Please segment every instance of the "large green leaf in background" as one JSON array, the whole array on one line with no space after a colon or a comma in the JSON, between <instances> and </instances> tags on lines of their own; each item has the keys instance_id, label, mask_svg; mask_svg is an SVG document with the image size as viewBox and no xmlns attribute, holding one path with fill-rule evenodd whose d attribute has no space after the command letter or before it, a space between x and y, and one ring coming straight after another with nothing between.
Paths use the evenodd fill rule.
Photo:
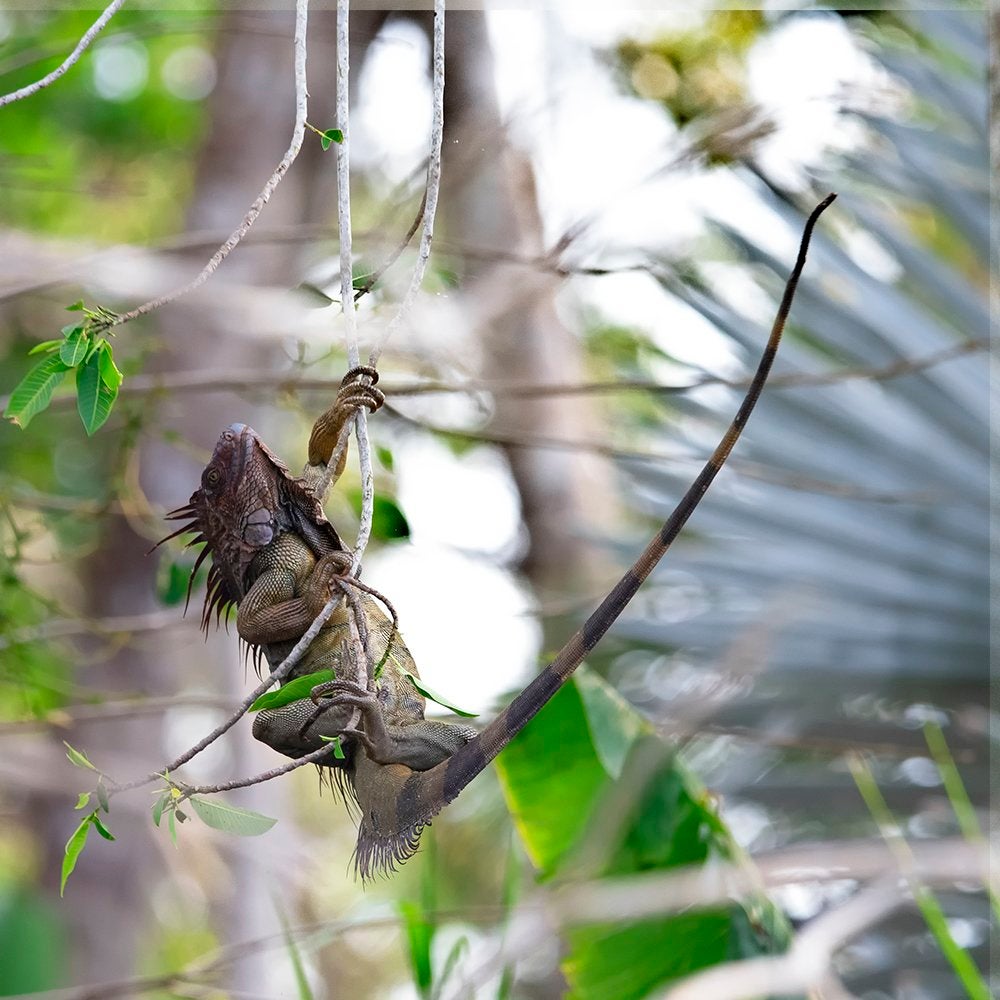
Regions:
<instances>
[{"instance_id":1,"label":"large green leaf in background","mask_svg":"<svg viewBox=\"0 0 1000 1000\"><path fill-rule=\"evenodd\" d=\"M499 757L497 764L507 802L527 852L545 880L564 874L621 875L735 858L739 850L719 819L711 796L652 732L651 727L600 678L581 667L574 682L565 686ZM787 927L777 909L762 899L721 909L689 912L653 920L571 927L566 934L568 949L562 965L575 998L644 997L653 987L714 963L779 950L787 943Z\"/></svg>"}]
</instances>

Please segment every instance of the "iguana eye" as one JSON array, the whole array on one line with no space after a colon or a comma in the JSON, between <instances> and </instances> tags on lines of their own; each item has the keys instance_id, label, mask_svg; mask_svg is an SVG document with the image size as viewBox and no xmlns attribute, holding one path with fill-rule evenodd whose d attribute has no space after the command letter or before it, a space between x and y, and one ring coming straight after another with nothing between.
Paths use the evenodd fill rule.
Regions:
<instances>
[{"instance_id":1,"label":"iguana eye","mask_svg":"<svg viewBox=\"0 0 1000 1000\"><path fill-rule=\"evenodd\" d=\"M210 486L217 486L221 479L221 474L217 468L212 467L205 470L203 478L205 485Z\"/></svg>"}]
</instances>

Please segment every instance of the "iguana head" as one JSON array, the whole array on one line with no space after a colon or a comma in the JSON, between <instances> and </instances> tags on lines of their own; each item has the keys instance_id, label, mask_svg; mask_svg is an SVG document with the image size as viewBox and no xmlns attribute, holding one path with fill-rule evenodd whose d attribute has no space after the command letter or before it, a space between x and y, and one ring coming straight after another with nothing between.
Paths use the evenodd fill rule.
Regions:
<instances>
[{"instance_id":1,"label":"iguana head","mask_svg":"<svg viewBox=\"0 0 1000 1000\"><path fill-rule=\"evenodd\" d=\"M196 534L187 546L204 544L189 577L188 598L198 569L209 553L212 558L202 616L202 627L207 629L214 608L217 622L228 606L239 602L246 590L246 573L255 555L283 532L290 531L300 535L318 556L344 548L334 528L328 522L318 501L301 480L297 480L249 426L237 423L227 428L220 437L201 478L201 487L192 494L188 504L166 514L167 519L188 521L185 525L156 544L185 533Z\"/></svg>"}]
</instances>

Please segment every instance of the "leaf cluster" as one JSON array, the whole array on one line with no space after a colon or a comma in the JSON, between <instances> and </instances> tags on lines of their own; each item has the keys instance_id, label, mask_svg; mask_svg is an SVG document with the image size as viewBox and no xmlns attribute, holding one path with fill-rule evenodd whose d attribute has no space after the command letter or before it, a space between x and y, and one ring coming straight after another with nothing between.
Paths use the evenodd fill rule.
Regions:
<instances>
[{"instance_id":1,"label":"leaf cluster","mask_svg":"<svg viewBox=\"0 0 1000 1000\"><path fill-rule=\"evenodd\" d=\"M63 326L60 337L37 344L28 354L44 354L43 358L27 373L11 394L4 416L23 429L27 427L33 418L48 407L57 388L63 383L70 372L75 372L78 411L87 434L91 435L104 424L109 417L124 377L114 361L112 345L107 338L118 316L103 307L88 309L81 300L66 308L83 314L82 321Z\"/></svg>"}]
</instances>

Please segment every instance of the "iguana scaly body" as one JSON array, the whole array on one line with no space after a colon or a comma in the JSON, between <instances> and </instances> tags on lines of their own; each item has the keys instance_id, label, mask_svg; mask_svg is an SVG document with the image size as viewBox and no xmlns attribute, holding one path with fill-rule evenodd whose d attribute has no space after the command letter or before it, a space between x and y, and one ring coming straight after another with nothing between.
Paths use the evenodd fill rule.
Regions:
<instances>
[{"instance_id":1,"label":"iguana scaly body","mask_svg":"<svg viewBox=\"0 0 1000 1000\"><path fill-rule=\"evenodd\" d=\"M205 543L191 576L209 553L212 557L201 624L207 628L214 610L217 620L232 603L237 606L237 633L257 655L262 652L272 671L280 665L332 596L338 579L350 571L352 560L307 482L318 482L343 427L358 406L378 407L382 395L357 382L357 376L374 374L363 369L349 373L333 407L318 420L310 445L310 460L304 479L296 479L250 427L237 423L224 430L202 475L202 484L186 505L167 516L188 521L176 534L196 532L191 544ZM369 639L368 653L376 663L385 662L370 694L367 687L367 669L357 663L346 603L341 601L284 683L328 668L334 672L336 697L324 703L320 712L309 698L255 715L253 736L294 759L324 747L324 737L342 736L343 759L335 757L333 747L323 765L336 769L340 787L356 797L362 813L356 864L365 877L412 853L415 843L401 850L386 846L365 821L369 790L381 785L380 780L358 780L358 766L367 753L373 754L375 772L394 767L410 772L432 768L477 735L472 728L424 719L425 700L406 674L419 675L412 657L388 618L367 594L358 593L354 603L362 609ZM356 729L359 699L377 704L378 712Z\"/></svg>"},{"instance_id":2,"label":"iguana scaly body","mask_svg":"<svg viewBox=\"0 0 1000 1000\"><path fill-rule=\"evenodd\" d=\"M254 725L255 735L283 753L297 757L322 747L321 735L333 735L351 712L360 712L361 725L341 730L352 745L349 775L362 813L356 859L363 879L408 858L416 848L421 830L502 751L558 690L616 620L679 533L731 452L760 394L771 367L804 263L809 240L817 219L835 198L831 194L813 210L806 224L799 251L761 361L736 416L708 462L655 537L576 634L534 680L477 736L467 729L422 721L422 700L411 702L398 670L372 694L355 677L338 674L336 682L314 689L313 696L326 711L314 727L302 729L315 712L312 700L304 699L271 711ZM298 535L296 565L305 566L304 548L317 559L296 583L286 579L280 602L268 591L264 630L253 634L278 656L305 630L328 596L325 560L344 559L316 549L312 540L317 534L329 541L336 536L314 501L292 512L283 534ZM343 664L346 631L328 623L323 653L310 654L309 664L326 659ZM213 551L215 578L229 580L238 566L231 554L220 548L199 517L197 526ZM255 531L260 506L244 500L236 521ZM270 538L264 547L268 572L287 573ZM229 601L253 597L253 581L247 591L223 593ZM383 646L388 639L384 619L372 613ZM206 604L206 619L219 593L210 589ZM285 485L286 494L293 509L300 495ZM243 599L237 625L242 635L246 603ZM254 442L271 461L283 468L253 435ZM273 631L279 621L286 630L279 641ZM252 559L238 571L253 576ZM182 514L192 514L198 492ZM302 518L312 523L303 529Z\"/></svg>"}]
</instances>

